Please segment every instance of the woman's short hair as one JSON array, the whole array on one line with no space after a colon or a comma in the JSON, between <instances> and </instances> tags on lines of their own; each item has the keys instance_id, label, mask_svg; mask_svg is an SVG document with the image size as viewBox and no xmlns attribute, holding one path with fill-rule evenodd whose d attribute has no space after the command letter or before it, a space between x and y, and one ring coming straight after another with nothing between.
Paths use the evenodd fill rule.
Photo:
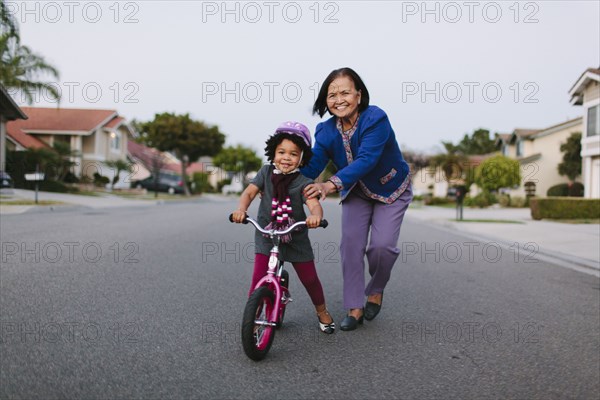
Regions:
<instances>
[{"instance_id":1,"label":"woman's short hair","mask_svg":"<svg viewBox=\"0 0 600 400\"><path fill-rule=\"evenodd\" d=\"M356 90L361 92L361 100L358 109L359 113L363 112L369 105L370 98L369 93L364 83L358 74L352 69L348 67L343 67L333 71L327 76L322 85L316 100L313 106L313 115L317 114L322 118L326 111L330 113L327 106L327 94L330 84L336 79L343 76L350 78L354 83Z\"/></svg>"},{"instance_id":2,"label":"woman's short hair","mask_svg":"<svg viewBox=\"0 0 600 400\"><path fill-rule=\"evenodd\" d=\"M308 164L313 154L312 150L300 136L289 133L284 132L280 133L277 133L269 137L266 142L265 154L269 162L273 162L275 156L275 152L278 145L285 139L287 139L291 141L299 147L303 153L302 159L300 165L301 166L309 165Z\"/></svg>"}]
</instances>

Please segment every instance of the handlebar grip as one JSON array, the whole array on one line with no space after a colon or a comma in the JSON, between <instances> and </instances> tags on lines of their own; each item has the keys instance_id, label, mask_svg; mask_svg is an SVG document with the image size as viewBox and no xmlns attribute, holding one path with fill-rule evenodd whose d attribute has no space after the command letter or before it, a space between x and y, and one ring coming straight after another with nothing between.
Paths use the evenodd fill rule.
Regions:
<instances>
[{"instance_id":1,"label":"handlebar grip","mask_svg":"<svg viewBox=\"0 0 600 400\"><path fill-rule=\"evenodd\" d=\"M229 217L229 221L232 223L234 223L233 218L233 214L230 214ZM247 216L247 214L242 222L242 224L248 224Z\"/></svg>"},{"instance_id":2,"label":"handlebar grip","mask_svg":"<svg viewBox=\"0 0 600 400\"><path fill-rule=\"evenodd\" d=\"M319 226L323 228L327 228L328 224L328 221L324 219L322 220L321 221L321 222Z\"/></svg>"}]
</instances>

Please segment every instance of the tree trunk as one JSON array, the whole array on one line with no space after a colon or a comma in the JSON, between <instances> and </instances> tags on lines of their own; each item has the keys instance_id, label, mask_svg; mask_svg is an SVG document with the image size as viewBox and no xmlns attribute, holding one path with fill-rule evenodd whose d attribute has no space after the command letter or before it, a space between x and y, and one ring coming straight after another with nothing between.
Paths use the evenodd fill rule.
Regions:
<instances>
[{"instance_id":1,"label":"tree trunk","mask_svg":"<svg viewBox=\"0 0 600 400\"><path fill-rule=\"evenodd\" d=\"M187 166L185 160L181 159L182 171L182 176L184 191L184 195L186 196L190 196L191 194L188 187L187 182L186 168Z\"/></svg>"}]
</instances>

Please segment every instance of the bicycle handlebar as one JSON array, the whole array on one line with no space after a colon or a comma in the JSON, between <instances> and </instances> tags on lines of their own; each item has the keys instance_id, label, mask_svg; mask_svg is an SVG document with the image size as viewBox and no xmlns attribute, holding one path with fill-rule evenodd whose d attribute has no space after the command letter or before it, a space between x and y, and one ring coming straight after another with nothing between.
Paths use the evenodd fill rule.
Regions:
<instances>
[{"instance_id":1,"label":"bicycle handlebar","mask_svg":"<svg viewBox=\"0 0 600 400\"><path fill-rule=\"evenodd\" d=\"M266 230L261 227L260 226L257 221L256 221L250 217L246 216L242 223L245 224L251 223L256 229L262 233L267 234L271 234L281 236L289 233L297 227L306 225L306 221L300 221L295 223L291 226L283 231L271 230ZM322 219L320 223L319 227L326 228L328 225L328 220ZM233 223L233 214L229 214L229 221Z\"/></svg>"}]
</instances>

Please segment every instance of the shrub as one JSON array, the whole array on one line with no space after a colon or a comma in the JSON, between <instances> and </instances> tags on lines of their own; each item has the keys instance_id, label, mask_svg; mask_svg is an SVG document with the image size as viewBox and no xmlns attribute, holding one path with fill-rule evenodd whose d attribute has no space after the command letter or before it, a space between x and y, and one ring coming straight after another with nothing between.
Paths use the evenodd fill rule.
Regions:
<instances>
[{"instance_id":1,"label":"shrub","mask_svg":"<svg viewBox=\"0 0 600 400\"><path fill-rule=\"evenodd\" d=\"M433 205L448 204L455 203L455 201L451 199L443 197L426 197L424 200L424 204L427 205Z\"/></svg>"},{"instance_id":2,"label":"shrub","mask_svg":"<svg viewBox=\"0 0 600 400\"><path fill-rule=\"evenodd\" d=\"M498 202L495 195L486 191L484 191L474 197L465 198L464 205L470 207L475 207L484 208L489 206Z\"/></svg>"},{"instance_id":3,"label":"shrub","mask_svg":"<svg viewBox=\"0 0 600 400\"><path fill-rule=\"evenodd\" d=\"M52 180L46 180L38 182L38 189L41 191L54 192L61 193L65 193L69 192L69 188L61 182ZM27 181L24 188L31 190L35 190L35 182L31 181Z\"/></svg>"},{"instance_id":4,"label":"shrub","mask_svg":"<svg viewBox=\"0 0 600 400\"><path fill-rule=\"evenodd\" d=\"M565 197L554 197L552 198L531 198L530 201L531 214L533 219L540 220L544 218L555 219L596 219L600 218L600 199L585 199Z\"/></svg>"},{"instance_id":5,"label":"shrub","mask_svg":"<svg viewBox=\"0 0 600 400\"><path fill-rule=\"evenodd\" d=\"M584 185L578 182L573 182L569 187L569 192L568 192L570 197L583 197L584 193Z\"/></svg>"},{"instance_id":6,"label":"shrub","mask_svg":"<svg viewBox=\"0 0 600 400\"><path fill-rule=\"evenodd\" d=\"M100 175L99 173L95 172L94 175L94 185L98 187L103 187L110 182L110 179L108 177Z\"/></svg>"},{"instance_id":7,"label":"shrub","mask_svg":"<svg viewBox=\"0 0 600 400\"><path fill-rule=\"evenodd\" d=\"M502 194L497 196L498 203L503 207L509 207L511 203L511 198L509 195L505 194Z\"/></svg>"},{"instance_id":8,"label":"shrub","mask_svg":"<svg viewBox=\"0 0 600 400\"><path fill-rule=\"evenodd\" d=\"M194 193L198 194L201 193L213 192L214 189L208 180L208 173L199 172L195 172L192 177L192 181L194 184Z\"/></svg>"},{"instance_id":9,"label":"shrub","mask_svg":"<svg viewBox=\"0 0 600 400\"><path fill-rule=\"evenodd\" d=\"M523 197L519 196L515 196L510 198L510 202L509 206L512 207L519 208L526 207L527 205L527 199Z\"/></svg>"},{"instance_id":10,"label":"shrub","mask_svg":"<svg viewBox=\"0 0 600 400\"><path fill-rule=\"evenodd\" d=\"M562 184L555 185L549 188L546 193L548 197L556 197L558 196L563 197L567 197L568 195L568 184L564 183Z\"/></svg>"},{"instance_id":11,"label":"shrub","mask_svg":"<svg viewBox=\"0 0 600 400\"><path fill-rule=\"evenodd\" d=\"M68 183L80 183L80 179L73 173L70 170L65 176L63 180L63 182Z\"/></svg>"},{"instance_id":12,"label":"shrub","mask_svg":"<svg viewBox=\"0 0 600 400\"><path fill-rule=\"evenodd\" d=\"M584 185L578 182L573 182L575 183L569 184L565 183L552 186L548 189L547 194L548 197L583 197L584 191Z\"/></svg>"},{"instance_id":13,"label":"shrub","mask_svg":"<svg viewBox=\"0 0 600 400\"><path fill-rule=\"evenodd\" d=\"M219 182L218 181L217 187L217 191L220 193L222 190L223 186L231 184L231 182L232 180L228 178L229 179L224 179Z\"/></svg>"}]
</instances>

